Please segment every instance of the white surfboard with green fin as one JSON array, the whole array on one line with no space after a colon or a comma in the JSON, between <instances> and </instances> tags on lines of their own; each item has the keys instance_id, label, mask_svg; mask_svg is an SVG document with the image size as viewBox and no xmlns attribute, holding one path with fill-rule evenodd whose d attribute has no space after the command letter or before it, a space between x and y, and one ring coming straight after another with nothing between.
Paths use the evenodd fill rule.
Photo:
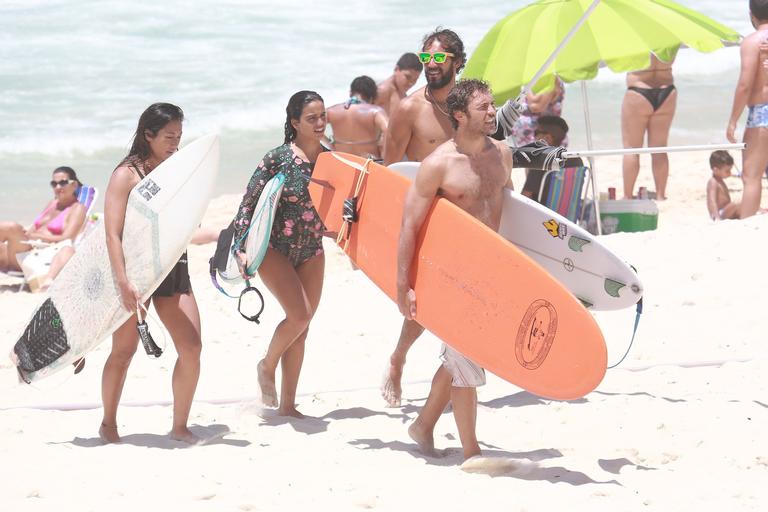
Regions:
<instances>
[{"instance_id":1,"label":"white surfboard with green fin","mask_svg":"<svg viewBox=\"0 0 768 512\"><path fill-rule=\"evenodd\" d=\"M643 295L642 283L630 265L600 242L596 237L574 223L542 205L514 191L505 190L503 208L499 234L514 244L546 270L576 296L588 308L594 310L615 310L633 307ZM420 162L399 162L388 167L412 180L415 176Z\"/></svg>"}]
</instances>

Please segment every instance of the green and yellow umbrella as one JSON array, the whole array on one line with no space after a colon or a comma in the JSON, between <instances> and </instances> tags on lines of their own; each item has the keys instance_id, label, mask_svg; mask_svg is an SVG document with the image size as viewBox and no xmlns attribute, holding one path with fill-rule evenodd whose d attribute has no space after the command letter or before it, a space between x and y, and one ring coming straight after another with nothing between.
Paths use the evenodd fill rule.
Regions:
<instances>
[{"instance_id":1,"label":"green and yellow umbrella","mask_svg":"<svg viewBox=\"0 0 768 512\"><path fill-rule=\"evenodd\" d=\"M737 45L742 37L738 33L702 14L667 0L539 0L505 17L488 32L470 58L463 73L463 77L483 79L491 83L497 103L517 97L522 87L530 83L551 56L556 55L532 89L537 92L552 88L555 74L566 82L592 79L597 75L599 67L604 66L621 73L649 67L651 52L663 61L671 61L680 47L690 47L702 52L710 52L728 45ZM586 19L567 44L561 44L587 14Z\"/></svg>"}]
</instances>

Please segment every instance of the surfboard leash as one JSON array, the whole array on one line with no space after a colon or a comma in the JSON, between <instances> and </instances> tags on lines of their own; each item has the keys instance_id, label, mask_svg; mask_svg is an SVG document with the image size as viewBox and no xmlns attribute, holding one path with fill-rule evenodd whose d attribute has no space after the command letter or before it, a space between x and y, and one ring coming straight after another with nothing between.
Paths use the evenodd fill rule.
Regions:
<instances>
[{"instance_id":1,"label":"surfboard leash","mask_svg":"<svg viewBox=\"0 0 768 512\"><path fill-rule=\"evenodd\" d=\"M643 298L642 295L636 305L636 312L632 334L630 342L624 354L618 362L613 365L608 366L607 369L612 369L616 367L622 363L629 353L632 347L634 341L640 318L642 314L643 306ZM637 273L635 266L630 265L631 268Z\"/></svg>"},{"instance_id":2,"label":"surfboard leash","mask_svg":"<svg viewBox=\"0 0 768 512\"><path fill-rule=\"evenodd\" d=\"M369 158L361 165L346 159L338 155L334 151L333 156L339 160L359 171L356 181L353 197L345 199L343 204L342 215L343 223L339 231L336 242L340 246L346 251L351 233L352 224L358 222L357 203L363 183L365 178L370 172L368 168L373 159Z\"/></svg>"},{"instance_id":3,"label":"surfboard leash","mask_svg":"<svg viewBox=\"0 0 768 512\"><path fill-rule=\"evenodd\" d=\"M149 331L149 327L146 321L148 315L148 311L141 302L137 302L137 307L136 311L137 317L137 330L145 350L148 356L153 356L158 359L163 353L163 349L158 346L155 342ZM142 320L141 311L143 309L145 314ZM164 337L164 346L167 342ZM164 331L163 334L165 336Z\"/></svg>"}]
</instances>

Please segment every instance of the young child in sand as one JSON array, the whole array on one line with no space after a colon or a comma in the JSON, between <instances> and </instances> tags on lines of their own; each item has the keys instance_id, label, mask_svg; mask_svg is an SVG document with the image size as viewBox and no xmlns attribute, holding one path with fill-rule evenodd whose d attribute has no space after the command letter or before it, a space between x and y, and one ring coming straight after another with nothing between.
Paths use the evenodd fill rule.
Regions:
<instances>
[{"instance_id":1,"label":"young child in sand","mask_svg":"<svg viewBox=\"0 0 768 512\"><path fill-rule=\"evenodd\" d=\"M768 164L768 76L760 62L761 56L760 46L768 37L768 0L750 0L750 12L755 32L744 38L741 44L741 73L734 93L733 106L726 134L730 142L736 143L735 131L737 122L746 106L750 107L743 138L747 146L743 153L742 178L744 186L741 205L739 210L740 218L745 218L754 215L759 210L761 197L761 177Z\"/></svg>"},{"instance_id":2,"label":"young child in sand","mask_svg":"<svg viewBox=\"0 0 768 512\"><path fill-rule=\"evenodd\" d=\"M717 150L712 153L709 160L712 176L707 183L707 206L710 216L714 221L726 219L739 219L740 203L731 201L730 195L724 179L731 175L731 170L734 164L734 160L728 152L723 150Z\"/></svg>"}]
</instances>

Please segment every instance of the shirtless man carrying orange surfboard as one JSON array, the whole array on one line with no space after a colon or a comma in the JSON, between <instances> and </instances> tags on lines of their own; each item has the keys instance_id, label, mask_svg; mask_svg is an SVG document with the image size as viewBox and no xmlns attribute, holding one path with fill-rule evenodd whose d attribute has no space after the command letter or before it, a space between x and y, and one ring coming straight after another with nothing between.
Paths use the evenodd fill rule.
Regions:
<instances>
[{"instance_id":1,"label":"shirtless man carrying orange surfboard","mask_svg":"<svg viewBox=\"0 0 768 512\"><path fill-rule=\"evenodd\" d=\"M456 33L447 29L439 29L429 34L424 38L419 58L423 65L427 85L402 100L391 116L387 132L383 157L385 165L400 161L405 157L412 161L422 161L438 147L454 135L446 104L447 96L455 86L457 73L464 67L466 60L463 43ZM416 322L405 317L397 345L390 358L390 363L381 388L382 395L389 407L399 407L401 400L401 380L407 352L425 329Z\"/></svg>"},{"instance_id":2,"label":"shirtless man carrying orange surfboard","mask_svg":"<svg viewBox=\"0 0 768 512\"><path fill-rule=\"evenodd\" d=\"M496 111L493 99L487 84L479 80L460 80L447 96L446 107L454 133L453 138L441 144L423 160L416 177L406 196L402 225L398 249L398 271L397 275L398 307L408 321L414 322L417 306L417 298L410 279L417 237L432 204L437 197L444 197L470 214L492 229L498 231L501 219L504 186L511 186L512 152L507 145L488 137L496 131ZM485 370L450 346L443 344L441 355L442 364L434 376L429 396L425 405L408 431L424 453L434 455L433 429L447 404L451 402L465 459L478 455L480 451L475 432L477 402L476 387L485 384Z\"/></svg>"}]
</instances>

